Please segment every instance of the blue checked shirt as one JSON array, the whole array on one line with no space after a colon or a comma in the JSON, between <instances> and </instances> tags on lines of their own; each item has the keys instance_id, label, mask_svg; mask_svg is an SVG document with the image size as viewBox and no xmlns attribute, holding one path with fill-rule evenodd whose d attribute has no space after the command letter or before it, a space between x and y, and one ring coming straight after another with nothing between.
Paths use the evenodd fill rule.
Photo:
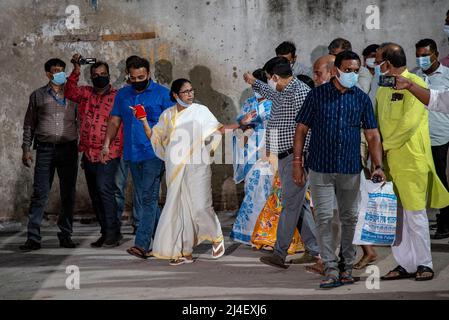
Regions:
<instances>
[{"instance_id":1,"label":"blue checked shirt","mask_svg":"<svg viewBox=\"0 0 449 320\"><path fill-rule=\"evenodd\" d=\"M371 101L368 95L355 86L342 94L331 81L315 88L310 92L297 116L296 121L305 125L313 130L309 147L309 153L306 163L307 167L316 172L323 173L358 174L362 170L360 151L361 136L360 129L376 129L377 125Z\"/></svg>"},{"instance_id":2,"label":"blue checked shirt","mask_svg":"<svg viewBox=\"0 0 449 320\"><path fill-rule=\"evenodd\" d=\"M287 151L293 147L293 142L295 133L296 125L295 119L305 100L310 88L305 84L294 77L284 89L282 92L275 91L265 83L259 80L254 83L253 89L267 99L272 101L271 113L267 124L266 133L266 145L267 149L270 153L277 154ZM308 135L305 142L304 150L307 150L309 137Z\"/></svg>"}]
</instances>

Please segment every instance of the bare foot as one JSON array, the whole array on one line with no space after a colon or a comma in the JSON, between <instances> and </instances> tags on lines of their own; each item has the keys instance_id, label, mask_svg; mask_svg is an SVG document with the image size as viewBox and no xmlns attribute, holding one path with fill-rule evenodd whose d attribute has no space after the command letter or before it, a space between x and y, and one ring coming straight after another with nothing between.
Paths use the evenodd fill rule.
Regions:
<instances>
[{"instance_id":1,"label":"bare foot","mask_svg":"<svg viewBox=\"0 0 449 320\"><path fill-rule=\"evenodd\" d=\"M354 269L359 270L364 268L377 260L377 255L374 256L368 255L361 257L360 261L356 263L353 267Z\"/></svg>"}]
</instances>

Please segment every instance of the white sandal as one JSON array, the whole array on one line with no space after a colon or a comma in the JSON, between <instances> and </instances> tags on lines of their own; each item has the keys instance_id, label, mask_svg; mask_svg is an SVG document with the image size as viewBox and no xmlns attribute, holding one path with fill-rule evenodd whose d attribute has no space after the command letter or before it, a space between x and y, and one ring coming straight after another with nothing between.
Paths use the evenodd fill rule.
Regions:
<instances>
[{"instance_id":1,"label":"white sandal","mask_svg":"<svg viewBox=\"0 0 449 320\"><path fill-rule=\"evenodd\" d=\"M173 266L177 266L179 265L193 263L194 261L192 257L192 259L188 259L184 257L179 257L181 258L171 260L169 263L169 265Z\"/></svg>"},{"instance_id":2,"label":"white sandal","mask_svg":"<svg viewBox=\"0 0 449 320\"><path fill-rule=\"evenodd\" d=\"M220 243L217 247L214 247L214 245L212 245L212 257L213 259L217 259L223 256L225 252L224 241L224 239L222 239ZM214 255L221 249L222 249L220 253L218 255Z\"/></svg>"}]
</instances>

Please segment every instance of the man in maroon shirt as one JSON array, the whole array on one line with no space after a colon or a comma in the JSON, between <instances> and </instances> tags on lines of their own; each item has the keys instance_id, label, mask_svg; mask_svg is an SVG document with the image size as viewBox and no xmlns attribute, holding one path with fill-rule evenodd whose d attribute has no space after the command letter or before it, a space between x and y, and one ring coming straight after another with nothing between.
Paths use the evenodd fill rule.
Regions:
<instances>
[{"instance_id":1,"label":"man in maroon shirt","mask_svg":"<svg viewBox=\"0 0 449 320\"><path fill-rule=\"evenodd\" d=\"M123 238L120 231L120 222L117 216L117 206L115 198L117 187L115 180L115 175L119 165L123 147L122 128L116 138L111 144L110 151L107 157L108 161L104 164L100 162L100 155L105 137L109 115L112 109L117 91L110 84L109 65L104 62L97 62L91 66L90 71L93 86L78 86L81 67L79 63L80 55L76 53L72 59L74 69L68 78L65 88L65 94L68 99L78 103L78 113L80 137L78 150L83 153L82 162L93 208L101 227L101 237L90 246L97 247L109 247L118 246Z\"/></svg>"}]
</instances>

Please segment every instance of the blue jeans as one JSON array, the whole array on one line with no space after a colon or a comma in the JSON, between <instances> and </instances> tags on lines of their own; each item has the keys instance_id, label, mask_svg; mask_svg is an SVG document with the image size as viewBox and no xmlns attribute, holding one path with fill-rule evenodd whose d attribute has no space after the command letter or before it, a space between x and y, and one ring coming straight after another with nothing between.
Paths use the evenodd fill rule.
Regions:
<instances>
[{"instance_id":1,"label":"blue jeans","mask_svg":"<svg viewBox=\"0 0 449 320\"><path fill-rule=\"evenodd\" d=\"M140 218L140 222L136 232L135 245L136 246L141 248L148 252L150 249L151 240L154 234L161 213L158 204L161 177L163 172L163 161L157 158L138 162L128 161L132 176L134 188L134 192L137 199L137 204L135 204L135 209L137 214Z\"/></svg>"},{"instance_id":2,"label":"blue jeans","mask_svg":"<svg viewBox=\"0 0 449 320\"><path fill-rule=\"evenodd\" d=\"M73 219L73 211L75 202L76 184L78 168L78 157L77 140L71 142L55 145L36 142L37 147L33 189L30 208L28 215L28 238L37 242L41 241L40 227L51 188L54 177L55 171L57 171L60 183L61 211L59 215L57 224L60 230L58 237L60 240L70 238L72 233Z\"/></svg>"},{"instance_id":3,"label":"blue jeans","mask_svg":"<svg viewBox=\"0 0 449 320\"><path fill-rule=\"evenodd\" d=\"M115 195L115 199L117 204L117 215L120 222L121 220L124 210L125 200L125 195L126 191L127 179L129 171L129 163L122 158L121 160L115 176L115 182L117 186L117 191ZM135 192L133 192L133 215L132 224L137 227L139 224L139 217L137 214L136 207L137 201Z\"/></svg>"}]
</instances>

